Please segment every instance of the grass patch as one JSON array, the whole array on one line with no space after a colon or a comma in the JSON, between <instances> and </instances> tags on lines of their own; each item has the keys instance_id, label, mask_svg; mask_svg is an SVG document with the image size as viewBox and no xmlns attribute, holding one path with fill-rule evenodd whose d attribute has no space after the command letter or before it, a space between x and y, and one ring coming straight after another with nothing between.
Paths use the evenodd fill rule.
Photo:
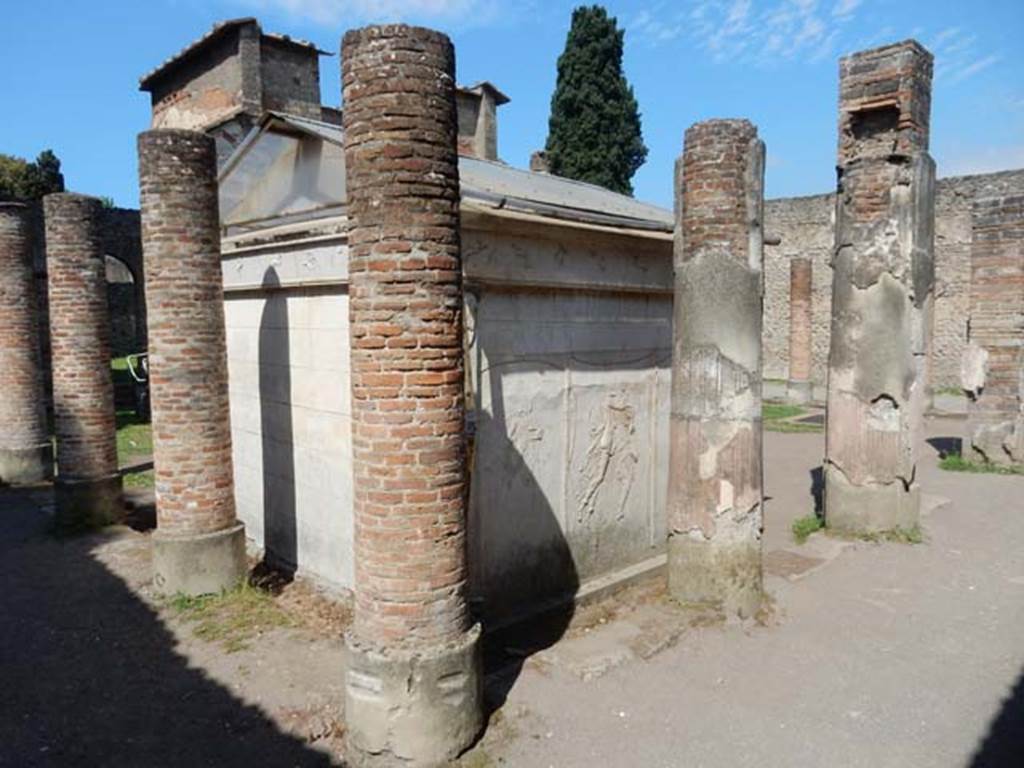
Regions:
<instances>
[{"instance_id":1,"label":"grass patch","mask_svg":"<svg viewBox=\"0 0 1024 768\"><path fill-rule=\"evenodd\" d=\"M973 461L966 459L960 454L948 454L941 458L939 464L940 468L948 471L974 473L984 473L1008 475L1024 475L1024 467L1007 466L981 461Z\"/></svg>"},{"instance_id":2,"label":"grass patch","mask_svg":"<svg viewBox=\"0 0 1024 768\"><path fill-rule=\"evenodd\" d=\"M933 395L941 395L964 396L964 390L960 387L946 386L948 387L943 387L933 390Z\"/></svg>"},{"instance_id":3,"label":"grass patch","mask_svg":"<svg viewBox=\"0 0 1024 768\"><path fill-rule=\"evenodd\" d=\"M836 538L869 542L874 543L881 543L885 542L903 544L925 544L926 538L920 526L915 525L908 529L898 527L890 530L872 533L851 533L826 529L829 534Z\"/></svg>"},{"instance_id":4,"label":"grass patch","mask_svg":"<svg viewBox=\"0 0 1024 768\"><path fill-rule=\"evenodd\" d=\"M143 421L133 411L121 410L116 415L118 461L121 466L137 463L151 456L153 449L151 424ZM154 487L154 474L152 468L142 471L125 473L124 478L124 487L149 488Z\"/></svg>"},{"instance_id":5,"label":"grass patch","mask_svg":"<svg viewBox=\"0 0 1024 768\"><path fill-rule=\"evenodd\" d=\"M179 595L170 598L169 605L176 615L184 621L194 624L193 634L203 640L221 645L227 653L234 653L248 648L251 641L273 628L294 626L294 622L283 609L278 606L268 592L246 583L234 589L217 594L194 597Z\"/></svg>"},{"instance_id":6,"label":"grass patch","mask_svg":"<svg viewBox=\"0 0 1024 768\"><path fill-rule=\"evenodd\" d=\"M822 519L816 514L811 514L798 518L793 521L791 528L794 539L798 544L804 544L810 535L822 529L824 526Z\"/></svg>"},{"instance_id":7,"label":"grass patch","mask_svg":"<svg viewBox=\"0 0 1024 768\"><path fill-rule=\"evenodd\" d=\"M129 372L127 361L125 357L119 357L111 359L111 365L112 377L115 387L121 384L126 384L131 385L133 380Z\"/></svg>"},{"instance_id":8,"label":"grass patch","mask_svg":"<svg viewBox=\"0 0 1024 768\"><path fill-rule=\"evenodd\" d=\"M823 429L820 425L796 422L789 420L807 414L806 409L796 405L777 403L762 403L762 419L764 431L791 433L820 433Z\"/></svg>"}]
</instances>

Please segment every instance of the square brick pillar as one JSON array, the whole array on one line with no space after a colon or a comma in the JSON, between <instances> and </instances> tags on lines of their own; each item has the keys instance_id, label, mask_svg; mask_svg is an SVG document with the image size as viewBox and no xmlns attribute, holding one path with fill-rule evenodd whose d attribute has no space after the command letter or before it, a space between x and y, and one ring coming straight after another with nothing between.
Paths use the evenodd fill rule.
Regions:
<instances>
[{"instance_id":1,"label":"square brick pillar","mask_svg":"<svg viewBox=\"0 0 1024 768\"><path fill-rule=\"evenodd\" d=\"M39 313L32 258L32 213L27 205L13 202L0 202L0 297L0 483L33 483L51 479L53 472L53 450L46 423L44 372L41 361Z\"/></svg>"},{"instance_id":2,"label":"square brick pillar","mask_svg":"<svg viewBox=\"0 0 1024 768\"><path fill-rule=\"evenodd\" d=\"M56 193L45 196L44 205L57 469L55 488L58 528L71 530L109 524L123 515L122 479L118 469L114 396L111 370L110 327L105 276L105 262L99 225L102 206L98 199L72 193Z\"/></svg>"},{"instance_id":3,"label":"square brick pillar","mask_svg":"<svg viewBox=\"0 0 1024 768\"><path fill-rule=\"evenodd\" d=\"M812 351L812 310L813 266L811 258L796 257L790 260L790 314L789 337L789 375L787 385L787 399L795 403L802 404L809 403L813 398L813 384L811 380Z\"/></svg>"},{"instance_id":4,"label":"square brick pillar","mask_svg":"<svg viewBox=\"0 0 1024 768\"><path fill-rule=\"evenodd\" d=\"M965 457L1006 466L1024 467L1024 195L976 199L972 208L971 274L968 343L963 365L963 385L968 394L968 435L963 452Z\"/></svg>"},{"instance_id":5,"label":"square brick pillar","mask_svg":"<svg viewBox=\"0 0 1024 768\"><path fill-rule=\"evenodd\" d=\"M839 159L825 463L825 516L828 527L857 534L912 528L918 524L920 495L918 462L926 397L928 326L933 295L934 163L927 153L933 56L916 42L908 41L846 56L840 63Z\"/></svg>"},{"instance_id":6,"label":"square brick pillar","mask_svg":"<svg viewBox=\"0 0 1024 768\"><path fill-rule=\"evenodd\" d=\"M466 483L463 388L462 286L454 51L447 37L431 30L391 24L347 32L342 43L343 110L349 243L355 550L355 615L349 636L346 689L347 759L355 766L440 766L469 746L483 725L478 626L471 621L466 598Z\"/></svg>"},{"instance_id":7,"label":"square brick pillar","mask_svg":"<svg viewBox=\"0 0 1024 768\"><path fill-rule=\"evenodd\" d=\"M138 140L142 237L148 312L149 362L157 512L157 529L153 535L154 586L163 593L195 595L218 592L238 585L247 573L244 530L235 513L221 260L216 153L213 137L186 130L155 130L141 133Z\"/></svg>"},{"instance_id":8,"label":"square brick pillar","mask_svg":"<svg viewBox=\"0 0 1024 768\"><path fill-rule=\"evenodd\" d=\"M693 125L686 133L683 157L676 165L676 232L668 506L668 575L670 592L681 602L711 604L743 617L756 614L762 599L761 543L763 504L762 440L763 190L764 144L758 139L756 127L746 120L714 120Z\"/></svg>"}]
</instances>

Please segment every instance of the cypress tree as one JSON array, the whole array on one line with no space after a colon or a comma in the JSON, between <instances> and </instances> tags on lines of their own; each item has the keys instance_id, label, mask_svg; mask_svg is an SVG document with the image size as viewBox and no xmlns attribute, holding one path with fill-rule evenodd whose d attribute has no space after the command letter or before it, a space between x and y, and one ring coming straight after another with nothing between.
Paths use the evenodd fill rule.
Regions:
<instances>
[{"instance_id":1,"label":"cypress tree","mask_svg":"<svg viewBox=\"0 0 1024 768\"><path fill-rule=\"evenodd\" d=\"M557 83L552 99L546 150L549 167L553 174L596 184L623 194L632 194L631 178L647 157L647 149L643 142L637 101L622 72L622 63L624 31L617 28L617 22L602 6L579 7L574 10L565 48L557 63Z\"/></svg>"}]
</instances>

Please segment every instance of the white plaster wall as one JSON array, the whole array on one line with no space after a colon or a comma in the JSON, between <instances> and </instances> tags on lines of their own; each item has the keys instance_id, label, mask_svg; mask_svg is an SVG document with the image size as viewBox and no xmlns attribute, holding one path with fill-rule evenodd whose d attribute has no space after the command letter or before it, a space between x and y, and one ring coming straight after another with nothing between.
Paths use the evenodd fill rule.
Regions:
<instances>
[{"instance_id":1,"label":"white plaster wall","mask_svg":"<svg viewBox=\"0 0 1024 768\"><path fill-rule=\"evenodd\" d=\"M330 585L351 589L353 579L352 552L351 440L348 335L348 297L343 285L228 292L225 302L236 501L239 518L245 523L248 536L259 546L268 548L273 556Z\"/></svg>"},{"instance_id":2,"label":"white plaster wall","mask_svg":"<svg viewBox=\"0 0 1024 768\"><path fill-rule=\"evenodd\" d=\"M606 251L593 243L559 243L559 259L546 267L553 273L574 273L574 284L586 283L588 264L597 290L536 287L540 269L532 274L534 286L521 290L503 283L472 286L467 298L468 383L475 427L469 530L472 593L482 599L487 615L496 618L527 611L541 600L571 591L592 580L644 561L664 551L671 340L671 294L626 292L649 279L649 259ZM467 250L479 263L466 262L467 275L477 273L480 263L501 264L505 250L546 252L552 243L531 244L522 238L491 239L470 234ZM671 248L658 247L669 260ZM612 274L619 290L609 287Z\"/></svg>"}]
</instances>

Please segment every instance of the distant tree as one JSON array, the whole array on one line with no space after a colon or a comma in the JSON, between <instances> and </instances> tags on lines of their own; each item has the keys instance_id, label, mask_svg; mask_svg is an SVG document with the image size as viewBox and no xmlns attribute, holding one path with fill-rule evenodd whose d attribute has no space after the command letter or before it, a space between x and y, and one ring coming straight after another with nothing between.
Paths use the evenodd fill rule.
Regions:
<instances>
[{"instance_id":1,"label":"distant tree","mask_svg":"<svg viewBox=\"0 0 1024 768\"><path fill-rule=\"evenodd\" d=\"M632 194L631 178L646 159L647 149L642 139L640 116L632 88L623 76L622 63L624 31L617 28L617 22L602 6L579 7L574 10L565 48L557 63L557 83L552 99L546 150L550 171L554 174L596 184L620 193Z\"/></svg>"},{"instance_id":2,"label":"distant tree","mask_svg":"<svg viewBox=\"0 0 1024 768\"><path fill-rule=\"evenodd\" d=\"M62 192L65 188L63 176L60 171L61 163L58 157L50 150L45 150L39 154L35 162L31 163L18 157L0 154L0 198L28 200L37 200L52 192Z\"/></svg>"}]
</instances>

